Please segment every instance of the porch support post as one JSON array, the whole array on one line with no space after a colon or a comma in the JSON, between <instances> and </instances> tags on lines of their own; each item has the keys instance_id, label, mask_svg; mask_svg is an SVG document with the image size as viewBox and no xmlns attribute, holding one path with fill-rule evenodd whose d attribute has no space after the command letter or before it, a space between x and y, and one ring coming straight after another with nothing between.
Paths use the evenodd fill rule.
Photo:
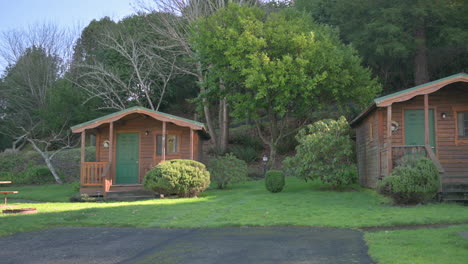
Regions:
<instances>
[{"instance_id":1,"label":"porch support post","mask_svg":"<svg viewBox=\"0 0 468 264\"><path fill-rule=\"evenodd\" d=\"M84 163L85 161L85 151L86 153L85 145L86 133L84 129L81 133L81 163Z\"/></svg>"},{"instance_id":2,"label":"porch support post","mask_svg":"<svg viewBox=\"0 0 468 264\"><path fill-rule=\"evenodd\" d=\"M96 135L95 144L96 145L95 154L96 161L99 162L101 161L101 158L99 154L100 153L101 143L102 145L101 141L100 134L99 130L96 130L96 134L94 135Z\"/></svg>"},{"instance_id":3,"label":"porch support post","mask_svg":"<svg viewBox=\"0 0 468 264\"><path fill-rule=\"evenodd\" d=\"M103 195L107 197L107 192L109 191L112 184L113 166L112 162L113 162L114 142L114 123L110 121L109 126L109 153L108 160L109 172L104 180L104 190Z\"/></svg>"},{"instance_id":4,"label":"porch support post","mask_svg":"<svg viewBox=\"0 0 468 264\"><path fill-rule=\"evenodd\" d=\"M167 122L163 121L162 126L162 161L165 161L166 159L166 123Z\"/></svg>"},{"instance_id":5,"label":"porch support post","mask_svg":"<svg viewBox=\"0 0 468 264\"><path fill-rule=\"evenodd\" d=\"M193 160L194 160L194 133L193 128L190 128L190 159Z\"/></svg>"},{"instance_id":6,"label":"porch support post","mask_svg":"<svg viewBox=\"0 0 468 264\"><path fill-rule=\"evenodd\" d=\"M425 145L429 147L430 143L429 142L429 103L428 94L425 94L424 97L424 115L425 121L424 125L425 139Z\"/></svg>"},{"instance_id":7,"label":"porch support post","mask_svg":"<svg viewBox=\"0 0 468 264\"><path fill-rule=\"evenodd\" d=\"M85 154L86 150L85 147L85 143L86 133L84 129L81 133L81 154L80 171L80 177L81 185L83 185L86 183L85 178L85 174L83 166L84 166L83 164L85 161Z\"/></svg>"},{"instance_id":8,"label":"porch support post","mask_svg":"<svg viewBox=\"0 0 468 264\"><path fill-rule=\"evenodd\" d=\"M109 154L108 159L109 163L112 163L113 157L114 139L114 124L112 121L109 125Z\"/></svg>"},{"instance_id":9,"label":"porch support post","mask_svg":"<svg viewBox=\"0 0 468 264\"><path fill-rule=\"evenodd\" d=\"M391 130L392 124L392 105L388 105L390 106L387 106L387 175L390 175L393 166L392 157L392 128Z\"/></svg>"}]
</instances>

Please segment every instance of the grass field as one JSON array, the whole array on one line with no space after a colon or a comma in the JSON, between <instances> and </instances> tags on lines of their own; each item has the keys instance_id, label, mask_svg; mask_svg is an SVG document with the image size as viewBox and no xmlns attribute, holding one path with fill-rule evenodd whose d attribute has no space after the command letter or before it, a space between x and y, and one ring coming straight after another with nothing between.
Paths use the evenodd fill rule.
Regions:
<instances>
[{"instance_id":1,"label":"grass field","mask_svg":"<svg viewBox=\"0 0 468 264\"><path fill-rule=\"evenodd\" d=\"M468 208L453 204L431 204L422 206L398 207L389 205L388 200L370 190L343 192L323 191L323 185L316 183L304 183L295 178L288 178L284 192L273 194L265 190L263 181L253 181L235 185L229 190L208 190L197 198L171 199L159 199L131 202L85 203L76 203L60 202L36 204L19 204L20 207L36 207L39 213L32 215L0 215L0 235L7 235L25 231L58 226L129 226L140 227L193 228L229 226L257 226L280 225L317 226L348 228L357 228L364 227L468 222ZM72 186L60 186L23 187L17 198L33 200L66 201L73 192Z\"/></svg>"},{"instance_id":2,"label":"grass field","mask_svg":"<svg viewBox=\"0 0 468 264\"><path fill-rule=\"evenodd\" d=\"M19 194L9 195L9 198L14 199L20 199L36 201L55 202L68 202L71 196L77 192L74 189L72 184L62 184L64 185L50 184L52 185L28 186L18 186L6 187L2 186L2 190L12 190L19 191Z\"/></svg>"},{"instance_id":3,"label":"grass field","mask_svg":"<svg viewBox=\"0 0 468 264\"><path fill-rule=\"evenodd\" d=\"M462 237L458 232L468 232L468 225L455 226L444 228L405 230L400 230L366 233L365 238L368 244L371 257L379 263L390 264L437 264L468 263L468 239Z\"/></svg>"}]
</instances>

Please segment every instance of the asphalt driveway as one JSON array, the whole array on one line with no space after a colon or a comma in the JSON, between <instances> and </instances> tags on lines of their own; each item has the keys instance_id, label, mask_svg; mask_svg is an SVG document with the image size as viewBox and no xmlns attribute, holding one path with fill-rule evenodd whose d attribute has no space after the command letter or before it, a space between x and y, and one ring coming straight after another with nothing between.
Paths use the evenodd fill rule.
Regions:
<instances>
[{"instance_id":1,"label":"asphalt driveway","mask_svg":"<svg viewBox=\"0 0 468 264\"><path fill-rule=\"evenodd\" d=\"M301 227L253 227L194 229L118 228L97 227L75 227L71 228L56 228L19 234L7 237L0 237L0 263L165 263L204 263L221 263L225 264L236 263L301 263L373 263L367 253L367 247L363 241L362 232L344 229Z\"/></svg>"}]
</instances>

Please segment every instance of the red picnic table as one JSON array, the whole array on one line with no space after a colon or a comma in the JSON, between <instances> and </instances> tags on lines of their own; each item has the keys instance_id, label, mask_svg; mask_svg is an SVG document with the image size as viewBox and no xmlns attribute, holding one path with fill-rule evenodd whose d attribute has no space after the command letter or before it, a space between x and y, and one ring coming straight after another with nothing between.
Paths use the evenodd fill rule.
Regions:
<instances>
[{"instance_id":1,"label":"red picnic table","mask_svg":"<svg viewBox=\"0 0 468 264\"><path fill-rule=\"evenodd\" d=\"M0 191L0 193L4 194L4 206L7 206L7 198L8 194L15 194L19 192L17 191ZM11 181L0 181L0 184L11 184Z\"/></svg>"}]
</instances>

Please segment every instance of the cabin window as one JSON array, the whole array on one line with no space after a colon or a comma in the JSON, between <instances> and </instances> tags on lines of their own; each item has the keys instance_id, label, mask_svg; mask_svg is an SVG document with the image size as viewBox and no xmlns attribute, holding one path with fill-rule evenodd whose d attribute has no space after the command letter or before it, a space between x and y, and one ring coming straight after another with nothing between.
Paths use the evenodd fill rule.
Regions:
<instances>
[{"instance_id":1,"label":"cabin window","mask_svg":"<svg viewBox=\"0 0 468 264\"><path fill-rule=\"evenodd\" d=\"M457 122L458 134L458 138L463 139L468 139L468 111L465 111L461 112L457 112Z\"/></svg>"},{"instance_id":2,"label":"cabin window","mask_svg":"<svg viewBox=\"0 0 468 264\"><path fill-rule=\"evenodd\" d=\"M166 154L177 153L179 148L179 137L176 135L167 135L166 138ZM158 156L162 155L162 135L157 135L157 148L156 153Z\"/></svg>"},{"instance_id":3,"label":"cabin window","mask_svg":"<svg viewBox=\"0 0 468 264\"><path fill-rule=\"evenodd\" d=\"M178 151L178 136L174 135L169 135L167 136L166 149L167 153L177 153Z\"/></svg>"},{"instance_id":4,"label":"cabin window","mask_svg":"<svg viewBox=\"0 0 468 264\"><path fill-rule=\"evenodd\" d=\"M374 140L374 126L373 128L374 123L374 119L373 115L370 119L369 124L369 139L370 141Z\"/></svg>"}]
</instances>

